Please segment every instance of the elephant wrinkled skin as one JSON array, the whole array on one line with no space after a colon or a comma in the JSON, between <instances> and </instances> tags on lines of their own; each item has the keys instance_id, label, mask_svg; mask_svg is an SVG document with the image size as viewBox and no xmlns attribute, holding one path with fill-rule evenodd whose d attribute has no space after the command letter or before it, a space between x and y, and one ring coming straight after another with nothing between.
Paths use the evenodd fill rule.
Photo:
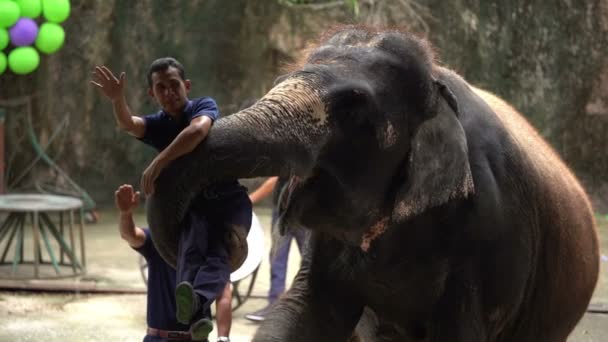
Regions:
<instances>
[{"instance_id":1,"label":"elephant wrinkled skin","mask_svg":"<svg viewBox=\"0 0 608 342\"><path fill-rule=\"evenodd\" d=\"M257 331L254 341L348 341L360 319L358 339L369 341L427 341L431 342L510 341L564 342L586 310L598 278L599 250L593 215L587 196L571 172L526 120L503 100L472 86L455 73L437 64L427 42L408 33L348 27L329 32L294 70L277 81L275 87L252 107L217 121L205 142L189 155L177 161L160 176L155 193L148 201L148 216L154 240L166 259L171 260L180 221L192 197L210 182L223 179L283 175L297 176L299 180L286 194L287 208L281 218L282 226L304 226L312 231L310 252L292 286Z\"/></svg>"}]
</instances>

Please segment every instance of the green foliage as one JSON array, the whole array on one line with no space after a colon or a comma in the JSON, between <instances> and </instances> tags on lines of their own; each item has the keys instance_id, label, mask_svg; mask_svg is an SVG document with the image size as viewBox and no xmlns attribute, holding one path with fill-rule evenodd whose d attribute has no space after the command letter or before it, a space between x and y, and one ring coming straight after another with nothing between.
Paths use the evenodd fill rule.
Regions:
<instances>
[{"instance_id":1,"label":"green foliage","mask_svg":"<svg viewBox=\"0 0 608 342\"><path fill-rule=\"evenodd\" d=\"M357 17L359 16L359 1L357 0L345 0L346 4L350 7L356 18Z\"/></svg>"},{"instance_id":2,"label":"green foliage","mask_svg":"<svg viewBox=\"0 0 608 342\"><path fill-rule=\"evenodd\" d=\"M330 2L334 2L330 0L329 1L327 0L279 0L279 3L286 4L298 5L313 4L325 3Z\"/></svg>"},{"instance_id":3,"label":"green foliage","mask_svg":"<svg viewBox=\"0 0 608 342\"><path fill-rule=\"evenodd\" d=\"M597 212L596 211L595 216L596 220L598 224L608 224L608 214L604 214Z\"/></svg>"},{"instance_id":4,"label":"green foliage","mask_svg":"<svg viewBox=\"0 0 608 342\"><path fill-rule=\"evenodd\" d=\"M305 6L309 8L318 9L323 9L334 6L339 5L345 5L350 8L356 18L359 14L359 0L277 0L280 4L288 6Z\"/></svg>"}]
</instances>

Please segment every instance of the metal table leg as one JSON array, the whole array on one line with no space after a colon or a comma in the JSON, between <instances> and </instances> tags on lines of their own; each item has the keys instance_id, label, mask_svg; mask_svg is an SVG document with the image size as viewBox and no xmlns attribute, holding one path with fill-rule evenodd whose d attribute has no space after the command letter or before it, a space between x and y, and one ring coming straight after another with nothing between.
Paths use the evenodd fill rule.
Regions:
<instances>
[{"instance_id":1,"label":"metal table leg","mask_svg":"<svg viewBox=\"0 0 608 342\"><path fill-rule=\"evenodd\" d=\"M32 226L33 232L34 254L34 277L37 278L39 277L40 248L39 243L39 214L36 210L32 214Z\"/></svg>"},{"instance_id":2,"label":"metal table leg","mask_svg":"<svg viewBox=\"0 0 608 342\"><path fill-rule=\"evenodd\" d=\"M82 270L84 272L86 272L86 262L85 251L84 230L84 222L85 216L83 207L81 207L80 210L80 223L79 227L80 245L81 252Z\"/></svg>"},{"instance_id":3,"label":"metal table leg","mask_svg":"<svg viewBox=\"0 0 608 342\"><path fill-rule=\"evenodd\" d=\"M51 247L50 243L45 230L44 227L43 222L39 222L39 226L40 232L44 242L52 264L57 274L60 274L60 270ZM46 214L42 213L40 214L46 216ZM62 249L61 245L60 244L60 249Z\"/></svg>"}]
</instances>

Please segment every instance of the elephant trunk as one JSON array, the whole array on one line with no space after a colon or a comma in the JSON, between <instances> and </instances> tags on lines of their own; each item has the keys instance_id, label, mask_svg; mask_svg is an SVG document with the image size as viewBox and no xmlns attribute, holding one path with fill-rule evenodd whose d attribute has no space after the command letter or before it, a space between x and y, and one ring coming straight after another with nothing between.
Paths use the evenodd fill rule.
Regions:
<instances>
[{"instance_id":1,"label":"elephant trunk","mask_svg":"<svg viewBox=\"0 0 608 342\"><path fill-rule=\"evenodd\" d=\"M293 77L276 86L253 106L237 113L218 120L211 129L207 138L189 154L175 161L161 173L155 185L155 193L147 199L147 214L154 240L160 250L174 249L174 245L164 248L158 244L159 240L174 240L179 230L179 226L193 198L211 183L234 179L294 174L303 175L309 173L322 143L328 135L327 115L320 88L313 78ZM174 261L172 257L162 253L167 261Z\"/></svg>"}]
</instances>

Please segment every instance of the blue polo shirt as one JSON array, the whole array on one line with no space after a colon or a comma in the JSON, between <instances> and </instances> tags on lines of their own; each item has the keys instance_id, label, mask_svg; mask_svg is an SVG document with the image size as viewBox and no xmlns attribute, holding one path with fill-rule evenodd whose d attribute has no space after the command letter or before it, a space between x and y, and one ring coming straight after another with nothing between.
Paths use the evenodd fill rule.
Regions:
<instances>
[{"instance_id":1,"label":"blue polo shirt","mask_svg":"<svg viewBox=\"0 0 608 342\"><path fill-rule=\"evenodd\" d=\"M208 116L213 122L219 118L219 111L216 103L211 97L202 97L192 100L188 100L180 119L175 119L169 114L162 110L156 113L144 116L143 119L145 123L145 131L144 135L140 140L156 149L160 152L170 145L171 143L183 129L187 127L194 118L201 116Z\"/></svg>"},{"instance_id":2,"label":"blue polo shirt","mask_svg":"<svg viewBox=\"0 0 608 342\"><path fill-rule=\"evenodd\" d=\"M148 266L147 314L147 325L150 327L163 330L180 331L188 331L188 326L178 323L175 316L176 307L175 298L176 276L176 271L164 261L155 248L153 244L149 229L143 228L146 238L144 243L140 248L133 248L146 259Z\"/></svg>"},{"instance_id":3,"label":"blue polo shirt","mask_svg":"<svg viewBox=\"0 0 608 342\"><path fill-rule=\"evenodd\" d=\"M219 118L219 111L216 103L211 97L202 97L193 100L189 100L184 108L180 119L175 119L169 114L162 110L156 113L144 116L143 119L145 123L145 131L144 135L140 140L156 149L160 152L170 145L180 132L187 127L194 118L201 116L208 116L213 122ZM221 197L223 193L230 193L236 191L240 191L241 187L236 179L213 184L207 187L208 193L213 197Z\"/></svg>"}]
</instances>

